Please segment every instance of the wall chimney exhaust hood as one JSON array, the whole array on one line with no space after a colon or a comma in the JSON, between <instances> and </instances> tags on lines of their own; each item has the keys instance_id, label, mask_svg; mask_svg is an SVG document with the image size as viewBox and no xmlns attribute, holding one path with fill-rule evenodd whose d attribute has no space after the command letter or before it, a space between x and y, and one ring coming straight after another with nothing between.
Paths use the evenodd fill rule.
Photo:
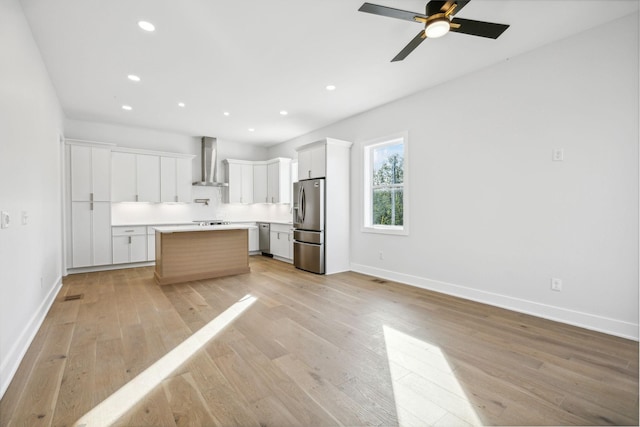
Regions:
<instances>
[{"instance_id":1,"label":"wall chimney exhaust hood","mask_svg":"<svg viewBox=\"0 0 640 427\"><path fill-rule=\"evenodd\" d=\"M201 137L201 181L193 182L193 186L227 187L229 183L217 182L217 139L213 137Z\"/></svg>"}]
</instances>

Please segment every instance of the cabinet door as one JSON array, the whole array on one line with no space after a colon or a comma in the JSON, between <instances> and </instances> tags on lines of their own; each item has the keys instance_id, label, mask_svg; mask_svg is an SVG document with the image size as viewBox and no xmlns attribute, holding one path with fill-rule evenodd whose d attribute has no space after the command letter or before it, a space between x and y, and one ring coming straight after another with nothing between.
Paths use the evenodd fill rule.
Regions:
<instances>
[{"instance_id":1,"label":"cabinet door","mask_svg":"<svg viewBox=\"0 0 640 427\"><path fill-rule=\"evenodd\" d=\"M110 189L111 181L111 151L107 148L91 148L91 178L93 197L93 201L111 201L111 193Z\"/></svg>"},{"instance_id":2,"label":"cabinet door","mask_svg":"<svg viewBox=\"0 0 640 427\"><path fill-rule=\"evenodd\" d=\"M92 190L91 185L92 181L91 164L91 148L83 146L70 146L71 180L71 201L90 201Z\"/></svg>"},{"instance_id":3,"label":"cabinet door","mask_svg":"<svg viewBox=\"0 0 640 427\"><path fill-rule=\"evenodd\" d=\"M249 164L243 164L241 170L242 175L242 179L241 183L242 189L241 203L253 203L253 165Z\"/></svg>"},{"instance_id":4,"label":"cabinet door","mask_svg":"<svg viewBox=\"0 0 640 427\"><path fill-rule=\"evenodd\" d=\"M268 203L279 203L280 201L279 187L280 183L280 166L279 162L268 163L268 173L267 182L268 190L267 195L268 199Z\"/></svg>"},{"instance_id":5,"label":"cabinet door","mask_svg":"<svg viewBox=\"0 0 640 427\"><path fill-rule=\"evenodd\" d=\"M160 160L159 156L138 154L136 157L136 176L138 192L138 197L137 201L152 202L160 202Z\"/></svg>"},{"instance_id":6,"label":"cabinet door","mask_svg":"<svg viewBox=\"0 0 640 427\"><path fill-rule=\"evenodd\" d=\"M267 181L268 180L267 165L263 164L257 164L253 166L253 201L256 203L264 203L268 202L268 198Z\"/></svg>"},{"instance_id":7,"label":"cabinet door","mask_svg":"<svg viewBox=\"0 0 640 427\"><path fill-rule=\"evenodd\" d=\"M312 161L311 156L311 149L298 152L298 180L303 180L311 178Z\"/></svg>"},{"instance_id":8,"label":"cabinet door","mask_svg":"<svg viewBox=\"0 0 640 427\"><path fill-rule=\"evenodd\" d=\"M321 145L311 149L311 178L321 178L326 176L326 150L325 145Z\"/></svg>"},{"instance_id":9,"label":"cabinet door","mask_svg":"<svg viewBox=\"0 0 640 427\"><path fill-rule=\"evenodd\" d=\"M92 213L92 265L104 265L112 263L111 236L111 219L110 221L111 205L109 202L94 202Z\"/></svg>"},{"instance_id":10,"label":"cabinet door","mask_svg":"<svg viewBox=\"0 0 640 427\"><path fill-rule=\"evenodd\" d=\"M177 202L177 166L175 158L167 157L161 157L160 162L160 181L161 195L160 202Z\"/></svg>"},{"instance_id":11,"label":"cabinet door","mask_svg":"<svg viewBox=\"0 0 640 427\"><path fill-rule=\"evenodd\" d=\"M72 202L71 212L72 218L71 224L72 240L71 244L72 248L72 265L74 268L90 266L91 262L91 214L89 202Z\"/></svg>"},{"instance_id":12,"label":"cabinet door","mask_svg":"<svg viewBox=\"0 0 640 427\"><path fill-rule=\"evenodd\" d=\"M117 202L136 201L137 190L136 179L136 159L135 154L116 152L112 152L112 158L111 189L112 201Z\"/></svg>"},{"instance_id":13,"label":"cabinet door","mask_svg":"<svg viewBox=\"0 0 640 427\"><path fill-rule=\"evenodd\" d=\"M228 163L227 165L228 181L229 185L228 190L228 203L241 203L242 199L242 165L234 163Z\"/></svg>"},{"instance_id":14,"label":"cabinet door","mask_svg":"<svg viewBox=\"0 0 640 427\"><path fill-rule=\"evenodd\" d=\"M259 251L259 232L258 228L253 228L255 229L250 229L248 230L249 242L249 252L252 252Z\"/></svg>"},{"instance_id":15,"label":"cabinet door","mask_svg":"<svg viewBox=\"0 0 640 427\"><path fill-rule=\"evenodd\" d=\"M112 240L113 262L114 264L129 263L129 238L133 236L113 236Z\"/></svg>"},{"instance_id":16,"label":"cabinet door","mask_svg":"<svg viewBox=\"0 0 640 427\"><path fill-rule=\"evenodd\" d=\"M270 247L272 255L281 257L282 258L290 258L289 253L289 242L288 237L289 233L270 231Z\"/></svg>"},{"instance_id":17,"label":"cabinet door","mask_svg":"<svg viewBox=\"0 0 640 427\"><path fill-rule=\"evenodd\" d=\"M147 234L147 261L155 261L155 233L151 234Z\"/></svg>"},{"instance_id":18,"label":"cabinet door","mask_svg":"<svg viewBox=\"0 0 640 427\"><path fill-rule=\"evenodd\" d=\"M191 202L192 178L192 159L178 158L176 161L176 176L177 198L178 202Z\"/></svg>"},{"instance_id":19,"label":"cabinet door","mask_svg":"<svg viewBox=\"0 0 640 427\"><path fill-rule=\"evenodd\" d=\"M143 262L147 261L147 238L146 234L144 235L137 235L131 236L131 242L129 246L129 262Z\"/></svg>"}]
</instances>

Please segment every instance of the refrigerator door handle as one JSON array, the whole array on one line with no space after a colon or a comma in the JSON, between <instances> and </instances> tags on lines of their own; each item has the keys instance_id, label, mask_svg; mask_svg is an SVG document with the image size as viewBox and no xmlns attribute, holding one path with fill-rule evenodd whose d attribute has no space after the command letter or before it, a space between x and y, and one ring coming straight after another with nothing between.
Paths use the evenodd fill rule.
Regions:
<instances>
[{"instance_id":1,"label":"refrigerator door handle","mask_svg":"<svg viewBox=\"0 0 640 427\"><path fill-rule=\"evenodd\" d=\"M306 208L305 203L306 205L306 199L305 194L304 187L301 187L301 201L300 205L301 209L301 222L304 222L306 213Z\"/></svg>"}]
</instances>

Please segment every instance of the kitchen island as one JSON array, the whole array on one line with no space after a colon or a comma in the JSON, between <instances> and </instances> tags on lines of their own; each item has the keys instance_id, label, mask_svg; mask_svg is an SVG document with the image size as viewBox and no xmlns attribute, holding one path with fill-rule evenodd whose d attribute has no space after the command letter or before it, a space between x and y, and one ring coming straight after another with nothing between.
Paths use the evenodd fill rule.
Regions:
<instances>
[{"instance_id":1,"label":"kitchen island","mask_svg":"<svg viewBox=\"0 0 640 427\"><path fill-rule=\"evenodd\" d=\"M155 227L155 237L156 265L154 277L157 283L163 285L240 274L249 272L248 230L256 227L252 225L214 225L212 226L173 227Z\"/></svg>"}]
</instances>

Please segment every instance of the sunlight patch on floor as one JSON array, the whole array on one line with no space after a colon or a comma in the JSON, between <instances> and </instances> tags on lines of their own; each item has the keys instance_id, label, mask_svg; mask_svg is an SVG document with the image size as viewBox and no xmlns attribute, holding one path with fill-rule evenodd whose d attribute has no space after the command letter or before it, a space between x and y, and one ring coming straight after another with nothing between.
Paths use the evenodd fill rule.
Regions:
<instances>
[{"instance_id":1,"label":"sunlight patch on floor","mask_svg":"<svg viewBox=\"0 0 640 427\"><path fill-rule=\"evenodd\" d=\"M442 352L438 347L384 325L383 330L391 376L399 426L423 426L427 425L440 426L481 426L481 422Z\"/></svg>"},{"instance_id":2,"label":"sunlight patch on floor","mask_svg":"<svg viewBox=\"0 0 640 427\"><path fill-rule=\"evenodd\" d=\"M78 420L74 425L78 427L109 426L115 422L166 378L206 344L254 303L258 299L250 295L247 295L241 299L196 332L156 362L111 395Z\"/></svg>"}]
</instances>

